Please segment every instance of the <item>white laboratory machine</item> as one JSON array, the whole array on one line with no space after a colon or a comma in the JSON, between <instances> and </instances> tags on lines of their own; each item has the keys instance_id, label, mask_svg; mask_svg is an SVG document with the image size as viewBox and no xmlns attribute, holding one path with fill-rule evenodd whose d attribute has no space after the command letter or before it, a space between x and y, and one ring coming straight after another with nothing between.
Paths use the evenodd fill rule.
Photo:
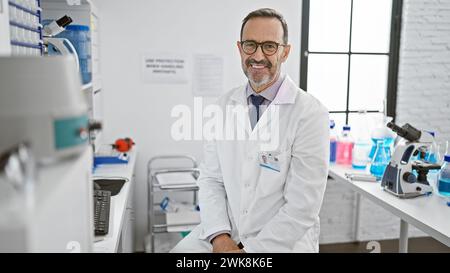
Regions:
<instances>
[{"instance_id":1,"label":"white laboratory machine","mask_svg":"<svg viewBox=\"0 0 450 273\"><path fill-rule=\"evenodd\" d=\"M0 252L92 252L94 233L93 215L92 150L88 142L89 125L88 120L88 110L81 87L81 83L74 59L69 56L55 56L51 57L0 57L0 145Z\"/></svg>"},{"instance_id":2,"label":"white laboratory machine","mask_svg":"<svg viewBox=\"0 0 450 273\"><path fill-rule=\"evenodd\" d=\"M88 107L81 88L81 82L76 66L76 61L70 56L50 56L48 57L0 57L0 126L1 130L0 147L0 152L14 145L25 142L30 144L33 154L39 162L53 161L79 153L87 148L89 132Z\"/></svg>"}]
</instances>

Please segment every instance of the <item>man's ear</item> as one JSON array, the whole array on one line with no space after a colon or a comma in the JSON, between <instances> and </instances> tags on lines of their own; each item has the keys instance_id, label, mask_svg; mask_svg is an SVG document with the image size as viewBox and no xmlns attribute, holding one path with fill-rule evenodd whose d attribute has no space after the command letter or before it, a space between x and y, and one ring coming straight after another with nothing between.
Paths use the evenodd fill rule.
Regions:
<instances>
[{"instance_id":1,"label":"man's ear","mask_svg":"<svg viewBox=\"0 0 450 273\"><path fill-rule=\"evenodd\" d=\"M238 40L236 43L237 46L239 51L241 51L241 44Z\"/></svg>"},{"instance_id":2,"label":"man's ear","mask_svg":"<svg viewBox=\"0 0 450 273\"><path fill-rule=\"evenodd\" d=\"M291 47L291 45L287 45L283 47L283 51L281 60L283 61L281 62L285 62L287 59L289 55Z\"/></svg>"}]
</instances>

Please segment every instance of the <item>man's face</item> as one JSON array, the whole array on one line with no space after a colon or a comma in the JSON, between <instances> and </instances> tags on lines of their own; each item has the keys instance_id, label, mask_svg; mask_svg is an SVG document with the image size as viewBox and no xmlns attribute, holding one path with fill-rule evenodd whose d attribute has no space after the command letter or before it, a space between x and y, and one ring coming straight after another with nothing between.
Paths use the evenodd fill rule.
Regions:
<instances>
[{"instance_id":1,"label":"man's face","mask_svg":"<svg viewBox=\"0 0 450 273\"><path fill-rule=\"evenodd\" d=\"M263 53L261 46L259 46L254 54L248 54L244 52L239 41L237 44L240 52L243 71L249 80L253 88L258 92L263 90L275 82L280 72L282 63L285 62L289 54L290 46L280 46L275 54L269 56ZM251 19L245 24L242 35L242 41L255 41L259 43L270 41L283 44L283 30L281 22L275 18L256 17Z\"/></svg>"}]
</instances>

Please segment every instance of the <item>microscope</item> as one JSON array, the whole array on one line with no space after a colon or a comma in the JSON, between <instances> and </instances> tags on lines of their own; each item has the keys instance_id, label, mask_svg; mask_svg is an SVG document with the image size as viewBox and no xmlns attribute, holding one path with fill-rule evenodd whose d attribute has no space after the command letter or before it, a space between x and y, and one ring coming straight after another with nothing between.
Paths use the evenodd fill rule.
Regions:
<instances>
[{"instance_id":1,"label":"microscope","mask_svg":"<svg viewBox=\"0 0 450 273\"><path fill-rule=\"evenodd\" d=\"M395 148L394 153L384 173L381 184L382 188L386 191L400 198L413 198L418 196L427 195L433 191L431 186L427 179L428 171L440 169L440 165L430 163L425 161L425 155L429 150L434 140L431 134L427 132L421 131L415 128L408 123L401 127L391 122L386 125L399 136L406 140L398 143Z\"/></svg>"}]
</instances>

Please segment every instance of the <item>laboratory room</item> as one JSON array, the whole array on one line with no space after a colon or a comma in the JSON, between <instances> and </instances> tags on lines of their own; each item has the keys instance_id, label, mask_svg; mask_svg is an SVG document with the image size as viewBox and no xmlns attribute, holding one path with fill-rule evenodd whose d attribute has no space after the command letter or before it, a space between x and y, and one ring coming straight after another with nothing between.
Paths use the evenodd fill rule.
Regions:
<instances>
[{"instance_id":1,"label":"laboratory room","mask_svg":"<svg viewBox=\"0 0 450 273\"><path fill-rule=\"evenodd\" d=\"M402 0L108 0L0 0L0 253L13 253L172 253L164 257L200 253L234 253L234 257L245 257L245 253L274 253L311 253L450 253L450 0L432 1ZM180 266L208 266L208 261L184 260ZM256 266L272 266L270 256L261 256Z\"/></svg>"}]
</instances>

